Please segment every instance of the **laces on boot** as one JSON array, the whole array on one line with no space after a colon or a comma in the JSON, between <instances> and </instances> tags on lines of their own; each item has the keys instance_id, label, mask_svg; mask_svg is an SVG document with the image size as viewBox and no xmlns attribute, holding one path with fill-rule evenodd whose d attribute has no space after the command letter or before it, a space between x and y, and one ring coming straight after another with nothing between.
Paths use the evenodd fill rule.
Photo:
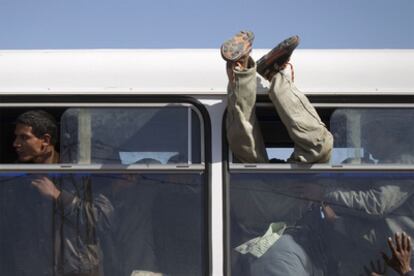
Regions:
<instances>
[{"instance_id":1,"label":"laces on boot","mask_svg":"<svg viewBox=\"0 0 414 276\"><path fill-rule=\"evenodd\" d=\"M281 65L274 64L275 73L286 70L287 65L288 66L290 67L290 71L291 81L294 82L294 71L293 66L289 61L288 59L288 61L284 63Z\"/></svg>"}]
</instances>

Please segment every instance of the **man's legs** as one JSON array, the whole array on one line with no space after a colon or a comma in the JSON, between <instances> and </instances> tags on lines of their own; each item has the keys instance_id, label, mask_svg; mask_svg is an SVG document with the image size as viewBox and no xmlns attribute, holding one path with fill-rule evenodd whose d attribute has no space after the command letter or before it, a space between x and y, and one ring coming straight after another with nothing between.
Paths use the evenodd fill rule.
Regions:
<instances>
[{"instance_id":1,"label":"man's legs","mask_svg":"<svg viewBox=\"0 0 414 276\"><path fill-rule=\"evenodd\" d=\"M288 77L285 71L282 70L274 75L271 81L271 85L269 91L269 95L276 109L279 116L286 127L290 137L294 143L294 151L288 161L289 162L318 163L322 163L329 162L333 145L333 139L332 135L321 120L315 109L304 94L300 92Z\"/></svg>"},{"instance_id":2,"label":"man's legs","mask_svg":"<svg viewBox=\"0 0 414 276\"><path fill-rule=\"evenodd\" d=\"M329 162L333 145L333 137L322 122L314 108L307 99L286 76L284 72L279 70L285 66L294 50L299 43L299 37L293 36L281 42L271 51L257 62L260 66L258 73L271 81L269 93L271 99L294 144L294 151L288 162L319 163ZM254 163L269 162L263 140L255 113L256 89L256 64L250 59L249 64L242 61L247 59L248 54L241 57L234 55L244 49L249 54L254 36L250 33L242 31L222 45L222 56L227 62L227 71L229 78L228 93L228 103L226 123L228 141L231 149L240 162ZM240 51L224 51L232 48Z\"/></svg>"},{"instance_id":3,"label":"man's legs","mask_svg":"<svg viewBox=\"0 0 414 276\"><path fill-rule=\"evenodd\" d=\"M248 67L243 69L232 64L228 62L228 72L229 76L228 95L227 107L226 128L227 137L231 150L239 161L246 163L267 163L268 159L263 139L255 112L256 94L256 66L254 62L250 60Z\"/></svg>"},{"instance_id":4,"label":"man's legs","mask_svg":"<svg viewBox=\"0 0 414 276\"><path fill-rule=\"evenodd\" d=\"M241 31L230 39L224 42L221 48L222 57L227 61L227 73L229 80L226 125L226 132L229 145L236 158L243 163L267 163L268 159L262 136L255 112L256 94L256 65L249 56L254 38L254 33L247 31Z\"/></svg>"}]
</instances>

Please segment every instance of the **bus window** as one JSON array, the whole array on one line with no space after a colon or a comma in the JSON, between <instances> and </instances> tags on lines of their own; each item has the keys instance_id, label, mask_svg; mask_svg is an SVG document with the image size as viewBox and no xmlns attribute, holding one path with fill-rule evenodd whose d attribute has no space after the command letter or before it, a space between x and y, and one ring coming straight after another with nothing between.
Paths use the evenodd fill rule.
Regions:
<instances>
[{"instance_id":1,"label":"bus window","mask_svg":"<svg viewBox=\"0 0 414 276\"><path fill-rule=\"evenodd\" d=\"M366 266L381 257L380 252L387 251L387 238L397 232L405 232L414 237L414 231L412 213L414 209L414 172L413 126L414 112L408 108L365 108L321 108L317 111L334 136L334 147L330 165L347 164L356 164L356 166L328 166L319 164L307 165L266 165L244 166L231 161L228 169L229 215L228 255L232 275L250 276L265 275L363 275ZM256 111L269 156L284 159L290 155L293 146L284 126L271 108L260 106Z\"/></svg>"},{"instance_id":2,"label":"bus window","mask_svg":"<svg viewBox=\"0 0 414 276\"><path fill-rule=\"evenodd\" d=\"M332 115L330 122L332 132L334 136L335 146L332 159L332 164L350 163L355 164L414 164L414 146L412 141L414 140L414 128L412 123L414 119L414 110L410 109L394 109L377 108L373 109L363 108L355 109L338 109Z\"/></svg>"},{"instance_id":3,"label":"bus window","mask_svg":"<svg viewBox=\"0 0 414 276\"><path fill-rule=\"evenodd\" d=\"M395 233L404 231L414 237L414 222L412 215L414 208L414 174L410 172L360 172L290 173L256 171L249 169L230 173L230 236L229 243L232 275L252 276L265 275L363 275L365 266L378 259L381 251L387 251L387 238Z\"/></svg>"},{"instance_id":4,"label":"bus window","mask_svg":"<svg viewBox=\"0 0 414 276\"><path fill-rule=\"evenodd\" d=\"M201 163L201 144L200 121L195 113L191 108L179 107L142 107L138 108L70 108L63 115L61 119L61 134L62 138L61 145L62 162L68 163L111 164L119 164L128 165L147 160L152 160L160 164L175 163L183 163L188 164Z\"/></svg>"},{"instance_id":5,"label":"bus window","mask_svg":"<svg viewBox=\"0 0 414 276\"><path fill-rule=\"evenodd\" d=\"M2 160L7 161L7 165L0 165L0 275L7 275L156 275L206 275L208 271L208 258L207 175L204 157L204 122L201 111L187 103L171 105L165 104L92 107L85 106L49 107L37 106L33 109L46 111L55 117L60 132L58 146L61 158L54 164L18 164L15 157L9 159L7 153L13 151L14 122L17 117L29 109L23 107L3 108L0 114L2 135L8 146L2 145Z\"/></svg>"},{"instance_id":6,"label":"bus window","mask_svg":"<svg viewBox=\"0 0 414 276\"><path fill-rule=\"evenodd\" d=\"M414 139L414 128L411 123L414 119L414 110L410 109L382 108L319 108L317 110L322 120L328 127L334 138L334 145L331 157L330 164L334 165L347 164L414 164L414 147L411 141ZM281 121L272 107L265 107L257 108L256 112L266 149L268 157L271 163L284 163L289 158L293 151L293 143L288 134L286 128ZM233 159L234 164L239 162L234 158Z\"/></svg>"}]
</instances>

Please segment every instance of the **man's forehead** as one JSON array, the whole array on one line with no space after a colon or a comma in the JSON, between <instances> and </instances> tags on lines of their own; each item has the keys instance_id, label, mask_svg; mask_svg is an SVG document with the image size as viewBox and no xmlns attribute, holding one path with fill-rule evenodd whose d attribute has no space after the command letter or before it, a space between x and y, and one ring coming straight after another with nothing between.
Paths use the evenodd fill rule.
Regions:
<instances>
[{"instance_id":1,"label":"man's forehead","mask_svg":"<svg viewBox=\"0 0 414 276\"><path fill-rule=\"evenodd\" d=\"M25 124L17 123L15 127L15 134L16 132L23 133L28 133L33 134L32 131L32 126L27 125Z\"/></svg>"}]
</instances>

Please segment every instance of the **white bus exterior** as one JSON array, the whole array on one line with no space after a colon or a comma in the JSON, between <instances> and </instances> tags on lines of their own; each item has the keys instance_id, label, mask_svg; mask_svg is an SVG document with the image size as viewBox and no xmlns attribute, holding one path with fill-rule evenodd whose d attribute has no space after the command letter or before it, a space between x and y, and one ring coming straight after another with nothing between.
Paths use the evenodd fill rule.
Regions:
<instances>
[{"instance_id":1,"label":"white bus exterior","mask_svg":"<svg viewBox=\"0 0 414 276\"><path fill-rule=\"evenodd\" d=\"M194 275L231 275L236 275L237 267L232 266L231 221L231 192L227 170L241 171L246 170L312 173L322 171L359 171L367 169L362 165L350 165L326 164L307 167L285 164L256 164L250 165L233 163L224 138L223 117L226 109L227 83L225 64L217 49L171 49L157 50L144 49L136 50L0 50L0 114L7 117L7 112L19 112L32 109L102 108L137 108L148 105L153 107L176 106L181 103L195 112L192 118L188 112L188 120L200 119L201 136L199 161L194 161L190 156L191 148L186 151L188 158L178 164L137 164L127 163L106 165L91 161L90 145L91 134L80 135L77 140L82 143L81 139L90 140L79 146L78 152L90 152L78 157L78 161L53 165L22 165L8 161L7 151L0 156L3 160L0 169L1 174L26 173L73 173L81 171L86 173L117 172L133 173L170 172L177 170L202 171L207 174L200 184L207 186L201 192L202 209L199 213L205 215L202 219L203 233L198 237L207 239L200 249L202 268L193 270ZM295 85L308 96L318 109L357 108L401 108L412 109L414 105L414 50L352 50L299 50L294 51L291 61L295 69ZM261 78L258 89L258 108L263 107L267 115L272 109L266 94L267 82ZM414 172L414 165L408 164L379 165L368 169L374 171L382 170ZM172 272L168 269L155 271L169 275L188 275L181 272ZM253 51L253 57L257 59L268 51L262 49ZM205 115L192 104L192 100L205 108ZM91 125L82 125L78 129L87 128L90 133ZM148 270L137 267L130 271ZM12 145L2 145L3 149ZM9 249L2 248L3 253ZM10 128L2 128L4 132ZM209 122L202 119L208 118Z\"/></svg>"}]
</instances>

